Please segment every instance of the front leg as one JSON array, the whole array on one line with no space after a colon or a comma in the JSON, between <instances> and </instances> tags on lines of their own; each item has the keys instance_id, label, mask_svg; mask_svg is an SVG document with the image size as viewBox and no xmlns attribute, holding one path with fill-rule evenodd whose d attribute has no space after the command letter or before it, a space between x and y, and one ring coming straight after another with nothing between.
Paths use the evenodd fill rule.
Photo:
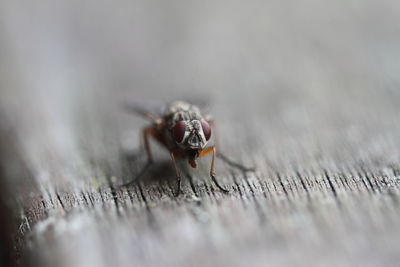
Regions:
<instances>
[{"instance_id":1,"label":"front leg","mask_svg":"<svg viewBox=\"0 0 400 267\"><path fill-rule=\"evenodd\" d=\"M180 193L181 177L181 173L176 163L175 157L173 152L170 153L170 154L173 164L176 174L177 180L177 189L174 195L177 197Z\"/></svg>"},{"instance_id":2,"label":"front leg","mask_svg":"<svg viewBox=\"0 0 400 267\"><path fill-rule=\"evenodd\" d=\"M200 152L200 156L203 156L211 152L213 153L212 156L211 166L210 171L210 176L213 181L218 188L225 193L228 193L229 191L220 185L216 179L215 168L215 163L216 149L214 145L213 147L211 147L207 148Z\"/></svg>"}]
</instances>

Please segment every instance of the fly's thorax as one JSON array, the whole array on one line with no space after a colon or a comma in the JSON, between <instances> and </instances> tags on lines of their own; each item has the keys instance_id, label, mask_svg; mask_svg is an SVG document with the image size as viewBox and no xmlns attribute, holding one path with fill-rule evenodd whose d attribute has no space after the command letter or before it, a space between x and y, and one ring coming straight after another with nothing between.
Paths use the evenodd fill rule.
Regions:
<instances>
[{"instance_id":1,"label":"fly's thorax","mask_svg":"<svg viewBox=\"0 0 400 267\"><path fill-rule=\"evenodd\" d=\"M201 113L198 107L197 107L186 102L181 101L177 101L172 103L171 103L166 110L164 114L164 116L165 120L169 122L169 127L173 127L176 122L184 120L185 121L200 120L202 117Z\"/></svg>"}]
</instances>

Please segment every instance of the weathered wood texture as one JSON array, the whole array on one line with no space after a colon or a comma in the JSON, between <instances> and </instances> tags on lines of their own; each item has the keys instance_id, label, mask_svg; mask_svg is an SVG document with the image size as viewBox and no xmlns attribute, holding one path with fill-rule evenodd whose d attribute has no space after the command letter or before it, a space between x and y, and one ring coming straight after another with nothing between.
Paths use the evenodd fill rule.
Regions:
<instances>
[{"instance_id":1,"label":"weathered wood texture","mask_svg":"<svg viewBox=\"0 0 400 267\"><path fill-rule=\"evenodd\" d=\"M2 164L5 168L2 176L15 200L15 212L20 220L17 236L21 241L16 248L21 264L32 266L370 266L400 266L400 183L400 72L400 7L397 1L347 1L172 1L58 1L43 1L42 5L9 1L0 2L1 58ZM197 170L186 169L182 195L173 198L174 173L167 154L153 144L157 163L138 186L118 190L116 185L132 178L145 162L145 155L135 156L140 148L139 131L146 122L121 110L121 103L126 100L159 102L180 99L210 98L223 152L236 160L257 168L257 172L244 174L218 161L217 170L219 180L232 191L223 195L208 179L209 157L204 158Z\"/></svg>"}]
</instances>

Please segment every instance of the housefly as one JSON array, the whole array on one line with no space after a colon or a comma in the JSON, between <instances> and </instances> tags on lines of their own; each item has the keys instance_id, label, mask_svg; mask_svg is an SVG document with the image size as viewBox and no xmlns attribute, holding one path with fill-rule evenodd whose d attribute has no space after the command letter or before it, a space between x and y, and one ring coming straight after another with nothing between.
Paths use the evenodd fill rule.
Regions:
<instances>
[{"instance_id":1,"label":"housefly","mask_svg":"<svg viewBox=\"0 0 400 267\"><path fill-rule=\"evenodd\" d=\"M153 158L149 142L151 137L168 150L174 167L177 179L177 189L175 195L180 195L181 172L176 163L176 158L181 158L186 159L188 163L192 168L197 168L197 158L212 153L211 165L209 174L212 180L219 189L226 193L230 191L220 185L216 179L215 168L215 159L217 155L228 164L244 171L251 171L252 169L247 168L233 162L223 155L218 153L215 146L206 146L211 138L214 122L210 116L203 116L199 108L196 106L184 101L177 101L168 105L164 112L160 114L149 112L135 105L126 106L132 111L150 120L151 124L143 129L144 148L147 155L147 163L136 177L125 185L130 185L137 181L146 171L153 162Z\"/></svg>"}]
</instances>

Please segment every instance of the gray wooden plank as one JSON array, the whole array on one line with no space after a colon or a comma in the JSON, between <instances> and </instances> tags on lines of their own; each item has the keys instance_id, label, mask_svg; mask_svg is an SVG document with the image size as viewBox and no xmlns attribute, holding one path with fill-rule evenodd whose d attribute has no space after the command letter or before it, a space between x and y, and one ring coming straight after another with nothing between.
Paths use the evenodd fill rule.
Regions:
<instances>
[{"instance_id":1,"label":"gray wooden plank","mask_svg":"<svg viewBox=\"0 0 400 267\"><path fill-rule=\"evenodd\" d=\"M333 3L264 1L246 4L229 1L197 3L193 1L174 2L167 6L159 1L92 3L83 6L77 1L66 1L61 4L43 0L43 6L4 0L0 8L2 39L0 74L2 118L1 157L5 181L12 189L15 211L19 220L17 235L22 264L30 266L292 266L398 266L400 259L397 243L400 237L399 224L400 139L398 73L399 46L398 30L399 4L389 1L337 1ZM174 197L174 173L167 154L154 144L156 164L139 185L121 189L117 185L133 177L145 162L145 156L131 157L140 149L139 132L145 121L125 112L120 105L125 101L149 101L148 107L178 98L191 99L209 99L224 153L248 166L256 166L256 172L245 174L218 161L218 179L231 190L231 194L222 194L207 177L210 157L203 158L198 170L186 169L181 196Z\"/></svg>"}]
</instances>

